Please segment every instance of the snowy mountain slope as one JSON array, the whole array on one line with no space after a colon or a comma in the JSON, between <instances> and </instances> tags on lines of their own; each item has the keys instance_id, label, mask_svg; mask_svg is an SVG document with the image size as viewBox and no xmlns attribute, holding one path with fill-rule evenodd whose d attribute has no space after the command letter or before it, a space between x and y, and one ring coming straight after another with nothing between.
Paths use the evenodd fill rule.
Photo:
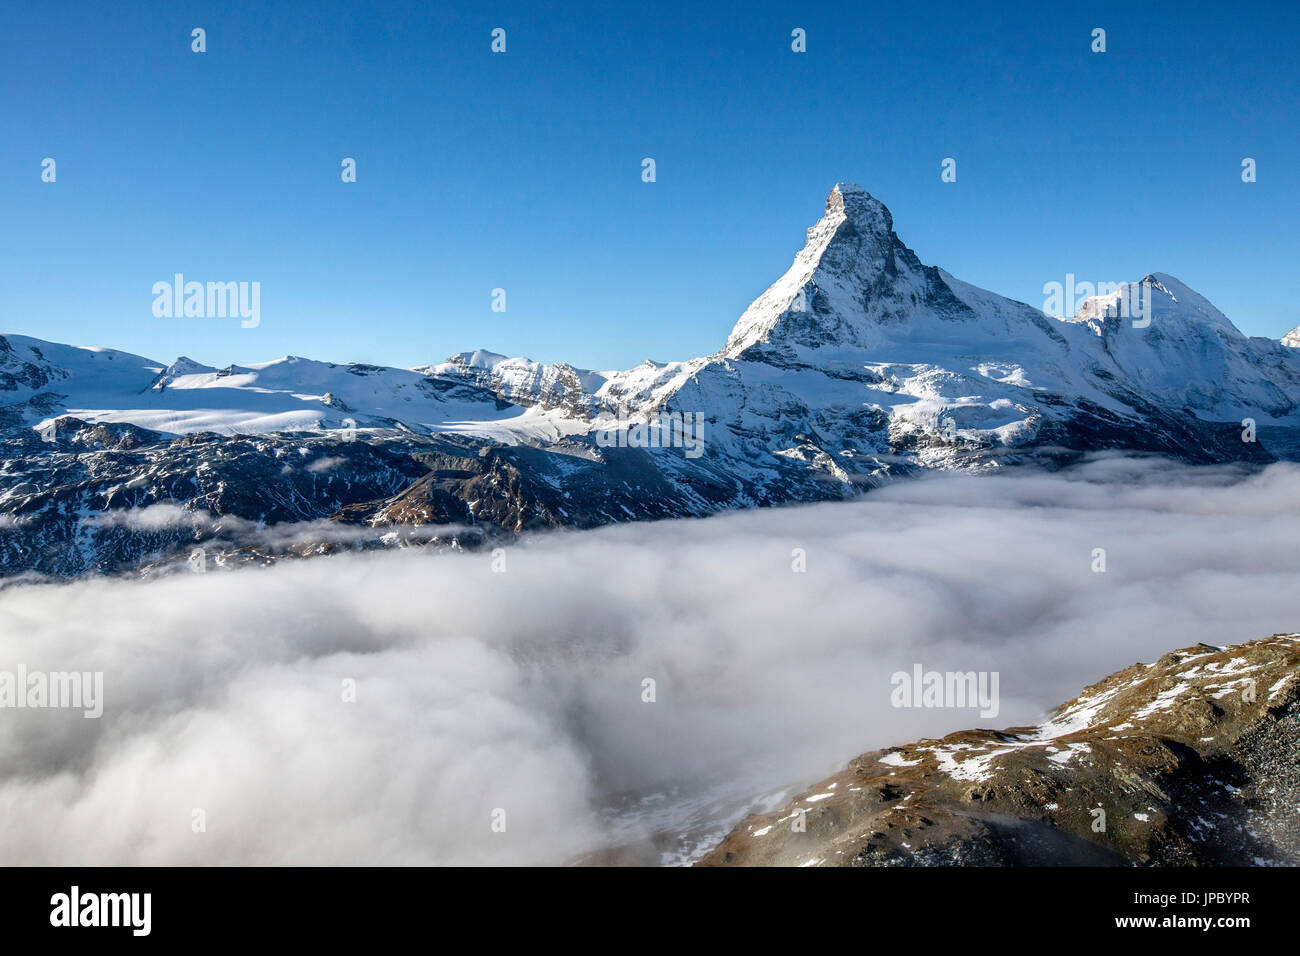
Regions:
<instances>
[{"instance_id":1,"label":"snowy mountain slope","mask_svg":"<svg viewBox=\"0 0 1300 956\"><path fill-rule=\"evenodd\" d=\"M1167 404L1189 408L1203 417L1227 421L1249 416L1278 422L1296 414L1300 398L1300 366L1274 342L1248 339L1208 301L1172 276L1156 272L1137 283L1127 284L1111 297L1087 299L1076 318L1099 337L1109 358L1134 389ZM1116 301L1120 296L1148 295L1152 305L1149 327L1138 328L1118 315Z\"/></svg>"},{"instance_id":2,"label":"snowy mountain slope","mask_svg":"<svg viewBox=\"0 0 1300 956\"><path fill-rule=\"evenodd\" d=\"M0 406L14 409L30 403L34 409L61 407L62 400L74 393L107 408L119 408L127 396L143 391L162 370L163 365L140 356L101 348L78 348L18 335L0 336Z\"/></svg>"},{"instance_id":3,"label":"snowy mountain slope","mask_svg":"<svg viewBox=\"0 0 1300 956\"><path fill-rule=\"evenodd\" d=\"M475 385L436 378L414 371L357 364L340 365L290 356L268 363L219 369L182 357L169 365L126 353L53 344L21 336L0 337L0 408L10 420L26 418L36 429L65 414L90 423L123 422L170 435L209 431L226 435L389 426L417 432L456 431L473 421L509 422L528 412Z\"/></svg>"},{"instance_id":4,"label":"snowy mountain slope","mask_svg":"<svg viewBox=\"0 0 1300 956\"><path fill-rule=\"evenodd\" d=\"M1067 320L974 286L920 260L896 235L890 210L858 186L838 184L789 270L751 304L714 355L620 371L592 371L476 350L416 370L324 362L290 356L268 363L216 368L183 357L168 365L126 353L57 345L22 336L0 337L0 441L7 446L0 495L0 561L6 571L34 568L60 574L118 568L191 539L84 539L73 562L63 550L76 535L57 526L114 507L142 508L165 502L254 522L330 520L371 527L462 522L512 533L529 528L710 514L721 509L841 498L921 469L994 467L1106 449L1160 453L1191 462L1300 460L1300 349L1242 334L1213 305L1171 275L1155 273L1088 300ZM660 415L673 415L697 443L687 452ZM1140 323L1120 311L1133 300L1149 307Z\"/></svg>"}]
</instances>

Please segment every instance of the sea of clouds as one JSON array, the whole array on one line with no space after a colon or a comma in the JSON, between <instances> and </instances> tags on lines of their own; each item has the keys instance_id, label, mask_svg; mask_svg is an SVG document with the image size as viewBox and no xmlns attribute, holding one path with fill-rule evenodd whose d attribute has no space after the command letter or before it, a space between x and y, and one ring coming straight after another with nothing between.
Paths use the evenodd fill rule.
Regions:
<instances>
[{"instance_id":1,"label":"sea of clouds","mask_svg":"<svg viewBox=\"0 0 1300 956\"><path fill-rule=\"evenodd\" d=\"M653 860L686 860L746 812L831 772L862 751L973 726L1029 724L1111 671L1199 641L1224 645L1300 628L1295 582L1300 560L1300 467L1278 464L1256 473L1115 456L1055 474L1028 471L919 479L878 490L856 501L526 537L500 555L420 549L326 557L229 572L13 586L0 591L0 669L103 671L104 715L96 721L76 711L0 709L0 861L31 864L354 863L560 863L612 846L636 845ZM999 671L1002 711L994 722L975 711L892 708L890 674L917 664L928 670ZM1095 548L1106 549L1106 573L1093 572ZM644 679L655 680L655 702L643 702ZM792 571L796 548L805 552L806 572ZM344 681L355 682L356 702L344 701Z\"/></svg>"}]
</instances>

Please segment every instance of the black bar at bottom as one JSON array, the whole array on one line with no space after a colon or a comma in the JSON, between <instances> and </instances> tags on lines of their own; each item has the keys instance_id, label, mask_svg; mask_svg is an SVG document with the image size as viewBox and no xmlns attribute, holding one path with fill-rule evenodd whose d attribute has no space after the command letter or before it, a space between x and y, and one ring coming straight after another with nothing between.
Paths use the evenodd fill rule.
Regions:
<instances>
[{"instance_id":1,"label":"black bar at bottom","mask_svg":"<svg viewBox=\"0 0 1300 956\"><path fill-rule=\"evenodd\" d=\"M690 934L733 942L791 929L809 943L900 939L912 936L944 946L959 940L989 943L1026 933L1048 933L1059 939L1184 939L1193 934L1229 944L1259 930L1277 932L1290 925L1298 877L1295 869L1056 869L879 869L710 871L557 869L257 868L19 869L0 869L0 915L8 943L24 939L43 942L74 936L79 943L273 942L338 944L462 928L491 939L559 936L570 942L589 936L608 944L658 939L662 945L689 945Z\"/></svg>"}]
</instances>

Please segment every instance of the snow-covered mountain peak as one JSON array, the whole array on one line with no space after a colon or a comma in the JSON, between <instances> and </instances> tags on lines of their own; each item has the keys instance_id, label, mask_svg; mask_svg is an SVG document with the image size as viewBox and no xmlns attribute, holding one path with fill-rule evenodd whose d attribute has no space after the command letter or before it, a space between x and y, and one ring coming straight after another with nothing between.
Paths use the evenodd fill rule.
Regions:
<instances>
[{"instance_id":1,"label":"snow-covered mountain peak","mask_svg":"<svg viewBox=\"0 0 1300 956\"><path fill-rule=\"evenodd\" d=\"M904 324L919 308L949 318L968 311L933 268L926 268L894 232L892 215L886 206L859 186L840 182L830 191L822 218L807 231L807 241L787 272L752 303L734 327L720 355L734 358L758 343L818 348L830 344L871 348L880 342L882 327Z\"/></svg>"},{"instance_id":2,"label":"snow-covered mountain peak","mask_svg":"<svg viewBox=\"0 0 1300 956\"><path fill-rule=\"evenodd\" d=\"M1231 338L1240 339L1245 337L1230 320L1206 298L1173 276L1163 273L1153 273L1143 279L1141 283L1150 285L1154 301L1159 309L1161 295L1165 297L1164 307L1167 312L1176 312L1188 321L1201 323L1224 332Z\"/></svg>"},{"instance_id":3,"label":"snow-covered mountain peak","mask_svg":"<svg viewBox=\"0 0 1300 956\"><path fill-rule=\"evenodd\" d=\"M848 183L837 183L826 198L825 219L840 219L851 224L858 232L872 234L887 238L893 234L892 215L887 207L859 185Z\"/></svg>"},{"instance_id":4,"label":"snow-covered mountain peak","mask_svg":"<svg viewBox=\"0 0 1300 956\"><path fill-rule=\"evenodd\" d=\"M1188 288L1173 277L1162 273L1149 273L1140 280L1140 284L1148 286L1167 295L1176 301L1177 297L1170 289L1166 282L1176 286L1185 291L1190 292Z\"/></svg>"},{"instance_id":5,"label":"snow-covered mountain peak","mask_svg":"<svg viewBox=\"0 0 1300 956\"><path fill-rule=\"evenodd\" d=\"M1140 282L1119 284L1113 291L1086 299L1076 311L1075 320L1086 323L1101 335L1113 334L1130 320L1136 320L1134 327L1140 330L1148 328L1147 318L1159 323L1161 333L1176 335L1191 333L1198 335L1214 334L1233 341L1243 339L1243 335L1230 320L1207 299L1171 275L1159 272L1147 274Z\"/></svg>"},{"instance_id":6,"label":"snow-covered mountain peak","mask_svg":"<svg viewBox=\"0 0 1300 956\"><path fill-rule=\"evenodd\" d=\"M1297 326L1284 336L1281 341L1283 345L1295 348L1300 348L1300 326Z\"/></svg>"},{"instance_id":7,"label":"snow-covered mountain peak","mask_svg":"<svg viewBox=\"0 0 1300 956\"><path fill-rule=\"evenodd\" d=\"M215 368L196 361L186 356L179 356L175 361L162 371L152 385L153 389L164 389L172 385L179 379L186 376L216 373Z\"/></svg>"}]
</instances>

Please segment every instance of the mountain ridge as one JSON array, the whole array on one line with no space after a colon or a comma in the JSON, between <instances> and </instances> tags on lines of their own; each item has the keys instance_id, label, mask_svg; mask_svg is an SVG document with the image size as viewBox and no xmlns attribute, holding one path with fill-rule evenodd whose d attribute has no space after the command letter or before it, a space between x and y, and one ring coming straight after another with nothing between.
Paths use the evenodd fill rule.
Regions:
<instances>
[{"instance_id":1,"label":"mountain ridge","mask_svg":"<svg viewBox=\"0 0 1300 956\"><path fill-rule=\"evenodd\" d=\"M22 336L0 337L0 436L9 459L0 475L0 570L66 574L138 569L172 560L182 547L215 539L181 530L137 541L112 521L112 535L86 521L109 510L168 504L190 512L249 522L325 522L371 529L377 541L398 525L469 525L481 536L539 528L704 515L727 509L840 499L927 469L988 469L1036 461L1051 466L1094 451L1153 452L1200 464L1300 459L1300 349L1244 335L1214 306L1175 277L1157 272L1086 301L1066 320L974 286L922 261L898 238L889 208L858 185L835 185L790 268L746 308L717 352L691 359L602 372L471 350L414 370L286 356L273 362L216 368L183 356L169 364L109 349L81 349ZM699 456L686 456L670 423L698 427ZM1147 304L1144 325L1121 313L1125 295ZM221 547L270 559L252 540L222 541Z\"/></svg>"}]
</instances>

